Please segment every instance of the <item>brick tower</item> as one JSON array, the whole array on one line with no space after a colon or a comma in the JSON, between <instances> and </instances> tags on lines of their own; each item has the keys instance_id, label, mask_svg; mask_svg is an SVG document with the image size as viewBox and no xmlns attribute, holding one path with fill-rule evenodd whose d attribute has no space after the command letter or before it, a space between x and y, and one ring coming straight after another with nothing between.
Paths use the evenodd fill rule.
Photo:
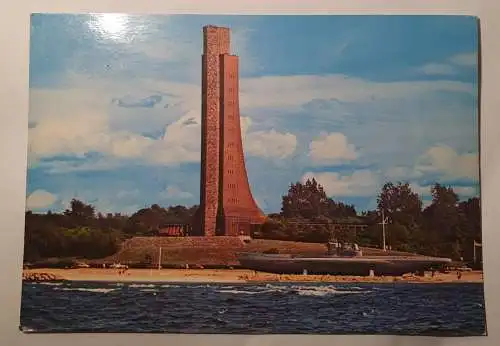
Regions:
<instances>
[{"instance_id":1,"label":"brick tower","mask_svg":"<svg viewBox=\"0 0 500 346\"><path fill-rule=\"evenodd\" d=\"M201 148L200 197L198 233L204 236L225 235L230 236L249 235L253 227L260 224L264 221L264 217L253 199L248 181L244 158L240 125L239 102L239 88L238 57L229 54L230 42L230 33L228 28L212 26L204 26L203 31L202 81L202 125Z\"/></svg>"}]
</instances>

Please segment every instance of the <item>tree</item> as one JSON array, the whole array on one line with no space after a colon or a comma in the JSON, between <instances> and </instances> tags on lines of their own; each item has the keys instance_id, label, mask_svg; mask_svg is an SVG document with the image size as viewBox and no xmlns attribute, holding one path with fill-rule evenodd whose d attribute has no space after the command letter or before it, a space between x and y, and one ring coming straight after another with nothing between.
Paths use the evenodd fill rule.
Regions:
<instances>
[{"instance_id":1,"label":"tree","mask_svg":"<svg viewBox=\"0 0 500 346\"><path fill-rule=\"evenodd\" d=\"M402 183L400 182L395 185L390 182L383 185L377 201L378 210L384 213L392 222L396 222L407 227L416 226L420 220L422 208L422 202L419 195L412 190L408 183Z\"/></svg>"},{"instance_id":2,"label":"tree","mask_svg":"<svg viewBox=\"0 0 500 346\"><path fill-rule=\"evenodd\" d=\"M325 192L322 186L314 179L309 179L303 184L299 182L291 185L286 196L282 196L282 215L286 218L298 218L296 217L311 219L325 214L328 207L328 200Z\"/></svg>"},{"instance_id":3,"label":"tree","mask_svg":"<svg viewBox=\"0 0 500 346\"><path fill-rule=\"evenodd\" d=\"M354 205L351 205L345 204L341 202L335 202L333 199L329 198L327 199L326 214L326 215L331 218L343 218L356 217L357 215Z\"/></svg>"},{"instance_id":4,"label":"tree","mask_svg":"<svg viewBox=\"0 0 500 346\"><path fill-rule=\"evenodd\" d=\"M95 207L89 204L85 204L85 203L81 201L76 199L72 199L70 203L70 208L65 210L63 214L67 217L68 223L69 221L68 227L75 227L79 225L82 226L91 226L95 218Z\"/></svg>"},{"instance_id":5,"label":"tree","mask_svg":"<svg viewBox=\"0 0 500 346\"><path fill-rule=\"evenodd\" d=\"M388 181L382 188L377 200L378 211L380 212L379 218L383 215L389 219L390 223L387 227L387 241L394 249L407 250L418 248L419 239L421 239L420 227L422 208L422 202L418 194L413 192L409 184L400 182L396 184Z\"/></svg>"},{"instance_id":6,"label":"tree","mask_svg":"<svg viewBox=\"0 0 500 346\"><path fill-rule=\"evenodd\" d=\"M432 202L423 212L424 220L424 227L427 233L426 241L432 246L432 255L445 255L450 256L455 259L460 259L462 251L461 249L465 239L464 234L461 229L461 217L458 202L459 200L457 195L451 187L446 187L437 183L431 188Z\"/></svg>"}]
</instances>

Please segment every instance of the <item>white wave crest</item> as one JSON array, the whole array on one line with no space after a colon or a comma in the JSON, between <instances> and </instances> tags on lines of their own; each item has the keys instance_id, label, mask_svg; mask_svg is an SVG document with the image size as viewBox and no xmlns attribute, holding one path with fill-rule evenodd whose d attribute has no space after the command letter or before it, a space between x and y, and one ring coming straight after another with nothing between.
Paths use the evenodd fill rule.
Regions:
<instances>
[{"instance_id":1,"label":"white wave crest","mask_svg":"<svg viewBox=\"0 0 500 346\"><path fill-rule=\"evenodd\" d=\"M113 288L56 288L56 290L67 291L79 291L84 292L103 293L107 293L117 290Z\"/></svg>"},{"instance_id":2,"label":"white wave crest","mask_svg":"<svg viewBox=\"0 0 500 346\"><path fill-rule=\"evenodd\" d=\"M265 291L248 291L244 290L228 289L224 290L217 290L216 292L222 293L237 294L259 294L267 292Z\"/></svg>"},{"instance_id":3,"label":"white wave crest","mask_svg":"<svg viewBox=\"0 0 500 346\"><path fill-rule=\"evenodd\" d=\"M141 289L140 292L158 292L158 290L156 289L148 288L144 288L146 289Z\"/></svg>"},{"instance_id":4,"label":"white wave crest","mask_svg":"<svg viewBox=\"0 0 500 346\"><path fill-rule=\"evenodd\" d=\"M157 286L154 284L132 284L128 286L131 288L153 288Z\"/></svg>"},{"instance_id":5,"label":"white wave crest","mask_svg":"<svg viewBox=\"0 0 500 346\"><path fill-rule=\"evenodd\" d=\"M252 290L238 289L223 289L216 291L220 293L237 294L246 294L250 295L259 294L271 293L294 294L305 296L322 296L331 295L354 294L362 294L372 292L369 290L364 290L359 287L354 287L351 289L337 289L333 286L310 286L300 285L286 286L267 284L264 286L252 287Z\"/></svg>"},{"instance_id":6,"label":"white wave crest","mask_svg":"<svg viewBox=\"0 0 500 346\"><path fill-rule=\"evenodd\" d=\"M60 282L40 282L35 284L37 285L54 286L60 286L64 284Z\"/></svg>"}]
</instances>

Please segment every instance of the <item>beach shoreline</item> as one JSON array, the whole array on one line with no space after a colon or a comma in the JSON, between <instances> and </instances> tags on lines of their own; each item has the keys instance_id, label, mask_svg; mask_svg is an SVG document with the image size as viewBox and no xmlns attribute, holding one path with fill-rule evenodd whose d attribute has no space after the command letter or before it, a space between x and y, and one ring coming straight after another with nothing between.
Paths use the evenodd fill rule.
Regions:
<instances>
[{"instance_id":1,"label":"beach shoreline","mask_svg":"<svg viewBox=\"0 0 500 346\"><path fill-rule=\"evenodd\" d=\"M407 275L396 277L374 277L319 275L281 275L241 269L132 269L122 272L117 269L97 269L91 268L69 269L61 269L42 268L38 269L23 269L23 281L66 281L109 282L172 283L225 283L229 284L246 283L280 282L337 283L458 283L483 283L483 273L479 271L462 272L460 279L456 273L436 273L434 277L430 275L421 276Z\"/></svg>"}]
</instances>

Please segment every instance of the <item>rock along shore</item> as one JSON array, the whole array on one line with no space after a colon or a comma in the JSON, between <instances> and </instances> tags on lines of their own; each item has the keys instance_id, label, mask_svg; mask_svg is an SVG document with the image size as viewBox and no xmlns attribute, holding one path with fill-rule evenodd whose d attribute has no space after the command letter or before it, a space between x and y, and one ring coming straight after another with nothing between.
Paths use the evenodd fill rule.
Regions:
<instances>
[{"instance_id":1,"label":"rock along shore","mask_svg":"<svg viewBox=\"0 0 500 346\"><path fill-rule=\"evenodd\" d=\"M53 273L41 272L23 272L22 276L22 280L24 281L31 282L41 282L56 281L60 281L65 279L61 276Z\"/></svg>"}]
</instances>

